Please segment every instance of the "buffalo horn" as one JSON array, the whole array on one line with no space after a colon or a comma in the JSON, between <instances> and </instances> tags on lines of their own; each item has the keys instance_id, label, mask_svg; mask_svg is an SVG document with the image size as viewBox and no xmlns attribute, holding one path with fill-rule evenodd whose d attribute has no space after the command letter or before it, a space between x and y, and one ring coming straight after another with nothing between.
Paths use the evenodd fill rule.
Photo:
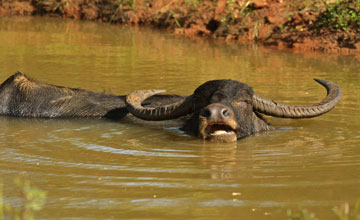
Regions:
<instances>
[{"instance_id":1,"label":"buffalo horn","mask_svg":"<svg viewBox=\"0 0 360 220\"><path fill-rule=\"evenodd\" d=\"M192 96L190 96L181 101L171 104L163 106L159 106L154 108L144 107L141 104L144 100L156 94L161 93L166 91L164 90L139 90L134 92L133 92L126 96L126 106L129 112L141 119L146 120L154 121L167 120L174 119L186 115L190 113L192 109Z\"/></svg>"},{"instance_id":2,"label":"buffalo horn","mask_svg":"<svg viewBox=\"0 0 360 220\"><path fill-rule=\"evenodd\" d=\"M253 101L254 110L261 113L272 116L276 117L287 118L306 118L315 117L325 113L331 110L338 102L341 98L341 88L336 84L327 80L313 79L317 82L323 86L327 89L327 96L319 103L313 105L307 106L300 106L288 105L280 103L270 99L264 98L256 94L254 94L252 99Z\"/></svg>"}]
</instances>

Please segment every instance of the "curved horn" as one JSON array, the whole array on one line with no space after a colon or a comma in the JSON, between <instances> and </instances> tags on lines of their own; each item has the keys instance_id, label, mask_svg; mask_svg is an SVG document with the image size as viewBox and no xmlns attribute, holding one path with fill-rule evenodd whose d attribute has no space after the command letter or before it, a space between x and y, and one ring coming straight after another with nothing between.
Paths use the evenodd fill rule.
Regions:
<instances>
[{"instance_id":1,"label":"curved horn","mask_svg":"<svg viewBox=\"0 0 360 220\"><path fill-rule=\"evenodd\" d=\"M154 121L167 120L174 119L186 115L190 113L192 109L192 96L188 96L183 100L169 105L161 106L153 108L147 108L142 106L141 103L146 99L156 94L161 93L166 91L164 90L140 90L131 93L126 96L126 106L129 112L141 119Z\"/></svg>"},{"instance_id":2,"label":"curved horn","mask_svg":"<svg viewBox=\"0 0 360 220\"><path fill-rule=\"evenodd\" d=\"M254 94L252 98L254 109L259 112L264 114L269 115L276 117L289 118L306 118L315 117L330 111L338 102L341 98L342 93L340 87L336 84L330 81L317 79L313 79L319 83L327 89L327 96L319 103L313 105L307 106L296 106L283 104L269 99L264 98L256 94Z\"/></svg>"}]
</instances>

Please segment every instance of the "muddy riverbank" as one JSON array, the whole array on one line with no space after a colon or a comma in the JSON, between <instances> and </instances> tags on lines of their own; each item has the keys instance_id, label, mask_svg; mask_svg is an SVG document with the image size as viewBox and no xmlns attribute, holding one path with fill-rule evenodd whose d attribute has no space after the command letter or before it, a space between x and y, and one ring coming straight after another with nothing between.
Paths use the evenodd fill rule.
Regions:
<instances>
[{"instance_id":1,"label":"muddy riverbank","mask_svg":"<svg viewBox=\"0 0 360 220\"><path fill-rule=\"evenodd\" d=\"M0 1L0 15L35 15L58 16L69 18L126 24L131 25L144 25L164 29L176 34L209 38L223 39L228 41L245 42L255 42L270 47L302 51L322 51L330 53L360 53L360 14L360 1L324 1L320 0L312 1L280 0L175 0L119 0L115 1L107 0L96 0L92 1L84 0L41 0L23 1Z\"/></svg>"}]
</instances>

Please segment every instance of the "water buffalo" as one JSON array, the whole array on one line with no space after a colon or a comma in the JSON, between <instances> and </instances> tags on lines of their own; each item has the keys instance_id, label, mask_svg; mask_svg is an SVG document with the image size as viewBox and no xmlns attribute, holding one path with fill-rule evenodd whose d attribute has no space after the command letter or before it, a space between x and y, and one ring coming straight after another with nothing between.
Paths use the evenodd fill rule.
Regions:
<instances>
[{"instance_id":1,"label":"water buffalo","mask_svg":"<svg viewBox=\"0 0 360 220\"><path fill-rule=\"evenodd\" d=\"M4 115L20 117L49 118L89 117L102 117L114 119L118 119L123 117L128 113L125 102L125 96L118 96L110 94L97 93L81 89L62 87L38 82L33 80L21 73L17 72L0 85L0 115ZM148 99L145 103L145 105L155 106L167 104L185 99L180 96L167 96L154 96L154 99Z\"/></svg>"},{"instance_id":2,"label":"water buffalo","mask_svg":"<svg viewBox=\"0 0 360 220\"><path fill-rule=\"evenodd\" d=\"M284 118L306 118L315 117L330 111L337 104L341 97L341 90L339 86L332 82L324 80L314 79L327 89L328 94L321 102L313 105L303 106L286 105L273 100L262 97L253 92L252 88L245 84L234 80L219 80L209 81L203 84L196 89L193 94L178 102L164 106L152 107L146 107L142 106L142 101L164 91L162 90L148 90L136 91L130 94L126 97L127 107L130 113L144 120L165 120L174 119L187 116L182 129L200 138L214 141L227 142L231 142L258 132L273 129L264 119L261 114Z\"/></svg>"}]
</instances>

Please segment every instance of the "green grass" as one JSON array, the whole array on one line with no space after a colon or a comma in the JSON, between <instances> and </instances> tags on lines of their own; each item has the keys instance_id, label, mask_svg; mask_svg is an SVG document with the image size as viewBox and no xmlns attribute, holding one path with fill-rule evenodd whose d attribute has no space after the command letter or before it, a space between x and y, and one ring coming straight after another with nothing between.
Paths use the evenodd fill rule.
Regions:
<instances>
[{"instance_id":1,"label":"green grass","mask_svg":"<svg viewBox=\"0 0 360 220\"><path fill-rule=\"evenodd\" d=\"M186 4L191 7L191 8L195 10L196 8L200 6L200 0L184 0L185 4Z\"/></svg>"},{"instance_id":2,"label":"green grass","mask_svg":"<svg viewBox=\"0 0 360 220\"><path fill-rule=\"evenodd\" d=\"M336 0L332 1L324 0L295 0L288 3L290 10L289 8L288 16L292 16L296 14L304 14L302 13L314 14L316 15L315 28L329 28L334 31L343 31L347 32L351 29L360 31L360 0Z\"/></svg>"},{"instance_id":3,"label":"green grass","mask_svg":"<svg viewBox=\"0 0 360 220\"><path fill-rule=\"evenodd\" d=\"M334 207L332 210L336 220L360 220L360 198L355 204L352 208L349 203L345 203L339 206ZM291 209L286 209L287 220L319 220L316 216L316 214L304 208L299 208L295 210Z\"/></svg>"},{"instance_id":4,"label":"green grass","mask_svg":"<svg viewBox=\"0 0 360 220\"><path fill-rule=\"evenodd\" d=\"M248 0L244 1L231 0L227 0L226 3L226 11L225 9L226 14L221 18L221 22L230 24L233 23L238 23L245 19L245 18L253 12L252 3L252 2Z\"/></svg>"},{"instance_id":5,"label":"green grass","mask_svg":"<svg viewBox=\"0 0 360 220\"><path fill-rule=\"evenodd\" d=\"M329 4L325 3L326 7L324 11L320 14L318 23L316 25L321 26L329 27L334 30L342 30L348 32L349 28L358 29L360 28L360 0L338 0L333 3Z\"/></svg>"},{"instance_id":6,"label":"green grass","mask_svg":"<svg viewBox=\"0 0 360 220\"><path fill-rule=\"evenodd\" d=\"M3 187L2 181L0 181L0 220L4 220L5 217L13 217L10 219L21 220L34 220L36 212L41 210L45 204L46 200L47 194L46 192L36 187L31 185L29 181L16 178L14 184L18 187L20 194L21 199L22 197L22 203L21 207L13 207L9 204L4 202Z\"/></svg>"},{"instance_id":7,"label":"green grass","mask_svg":"<svg viewBox=\"0 0 360 220\"><path fill-rule=\"evenodd\" d=\"M289 209L286 211L287 217L288 217L287 220L318 220L315 214L316 213L311 212L306 209L300 209L299 207L299 210L295 210Z\"/></svg>"},{"instance_id":8,"label":"green grass","mask_svg":"<svg viewBox=\"0 0 360 220\"><path fill-rule=\"evenodd\" d=\"M338 220L360 220L360 198L355 204L353 208L351 208L349 203L346 203L338 207L334 207L333 210L334 214L337 216Z\"/></svg>"}]
</instances>

